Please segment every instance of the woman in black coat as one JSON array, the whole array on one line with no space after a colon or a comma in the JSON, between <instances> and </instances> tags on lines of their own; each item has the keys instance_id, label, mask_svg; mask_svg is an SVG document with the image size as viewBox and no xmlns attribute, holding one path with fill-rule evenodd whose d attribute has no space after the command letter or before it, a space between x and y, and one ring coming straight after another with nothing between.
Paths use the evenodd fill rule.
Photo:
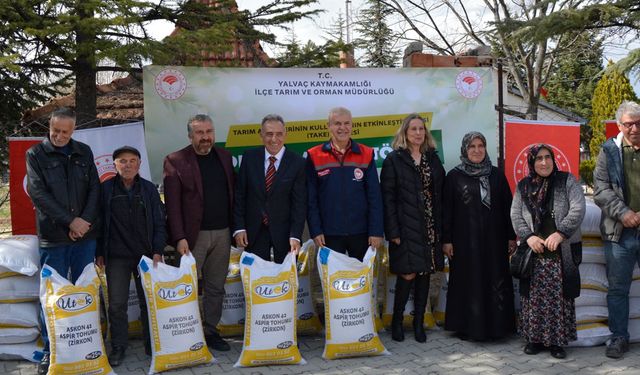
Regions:
<instances>
[{"instance_id":1,"label":"woman in black coat","mask_svg":"<svg viewBox=\"0 0 640 375\"><path fill-rule=\"evenodd\" d=\"M430 274L443 268L444 259L441 248L441 224L442 208L441 201L445 172L435 148L435 141L426 126L425 120L417 114L411 114L403 120L403 124L396 134L392 146L394 150L386 158L383 164L381 175L381 186L383 195L385 235L389 242L389 255L391 272L397 274L392 323L392 338L396 341L404 341L404 334L402 325L404 308L406 304L413 284L415 311L413 322L415 338L417 342L426 342L426 337L423 322L429 289Z\"/></svg>"},{"instance_id":2,"label":"woman in black coat","mask_svg":"<svg viewBox=\"0 0 640 375\"><path fill-rule=\"evenodd\" d=\"M511 225L510 214L512 195L505 174L493 165L486 151L486 139L480 132L469 132L462 140L460 164L447 173L444 190L443 239L443 250L449 259L450 269L445 318L445 329L456 332L459 337L480 341L498 339L512 334L515 330L514 297L512 279L509 270L509 255L515 248L515 234Z\"/></svg>"}]
</instances>

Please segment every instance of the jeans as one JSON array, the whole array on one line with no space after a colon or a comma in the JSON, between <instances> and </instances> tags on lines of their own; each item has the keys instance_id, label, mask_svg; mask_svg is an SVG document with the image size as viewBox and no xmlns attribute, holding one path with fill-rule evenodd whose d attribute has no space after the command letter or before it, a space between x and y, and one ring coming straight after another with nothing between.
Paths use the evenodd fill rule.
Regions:
<instances>
[{"instance_id":1,"label":"jeans","mask_svg":"<svg viewBox=\"0 0 640 375\"><path fill-rule=\"evenodd\" d=\"M94 261L96 246L96 240L84 240L68 245L52 247L40 248L40 262L42 267L45 263L54 269L63 277L68 278L70 270L71 274L70 282L75 283L86 266ZM44 345L44 353L49 353L49 341L45 321L44 310L41 310L40 320L41 326L41 333Z\"/></svg>"},{"instance_id":2,"label":"jeans","mask_svg":"<svg viewBox=\"0 0 640 375\"><path fill-rule=\"evenodd\" d=\"M635 228L625 228L622 233L618 242L604 241L604 248L607 265L606 264L609 286L607 300L609 316L609 328L612 333L612 338L621 337L629 339L628 327L629 313L629 292L632 280L632 275L634 266L637 262L640 266L640 231Z\"/></svg>"},{"instance_id":3,"label":"jeans","mask_svg":"<svg viewBox=\"0 0 640 375\"><path fill-rule=\"evenodd\" d=\"M129 292L130 282L132 275L135 279L136 290L138 298L140 310L140 320L142 324L143 338L146 346L148 345L150 336L149 335L147 307L140 276L137 269L139 261L133 258L129 259L123 258L111 258L107 260L106 269L106 273L108 285L109 305L108 313L110 326L111 338L111 343L113 347L119 346L126 349L128 346L128 331L129 321L128 312Z\"/></svg>"}]
</instances>

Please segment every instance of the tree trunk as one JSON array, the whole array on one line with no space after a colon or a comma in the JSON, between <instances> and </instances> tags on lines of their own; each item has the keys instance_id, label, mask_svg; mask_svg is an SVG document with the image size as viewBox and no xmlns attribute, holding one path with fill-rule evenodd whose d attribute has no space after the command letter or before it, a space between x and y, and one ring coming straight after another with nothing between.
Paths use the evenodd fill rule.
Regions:
<instances>
[{"instance_id":1,"label":"tree trunk","mask_svg":"<svg viewBox=\"0 0 640 375\"><path fill-rule=\"evenodd\" d=\"M78 47L78 52L75 64L76 77L75 96L77 121L77 125L82 125L96 119L97 111L96 107L97 103L95 48L92 48L96 38L95 32L91 29L76 27L76 40ZM90 5L82 1L78 3L78 15L83 19L94 17L94 12Z\"/></svg>"}]
</instances>

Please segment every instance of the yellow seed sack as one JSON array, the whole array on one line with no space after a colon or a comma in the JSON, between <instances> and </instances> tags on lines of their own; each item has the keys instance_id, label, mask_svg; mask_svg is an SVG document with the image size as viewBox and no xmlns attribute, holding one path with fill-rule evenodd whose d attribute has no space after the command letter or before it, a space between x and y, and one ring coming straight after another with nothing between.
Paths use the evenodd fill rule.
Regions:
<instances>
[{"instance_id":1,"label":"yellow seed sack","mask_svg":"<svg viewBox=\"0 0 640 375\"><path fill-rule=\"evenodd\" d=\"M40 293L40 298L46 317L46 325L50 342L50 365L48 374L114 374L109 364L101 334L100 324L99 279L92 263L87 265L74 285L48 265L44 265L41 272Z\"/></svg>"},{"instance_id":2,"label":"yellow seed sack","mask_svg":"<svg viewBox=\"0 0 640 375\"><path fill-rule=\"evenodd\" d=\"M241 336L244 330L245 310L245 302L243 288L240 276L240 268L239 263L242 250L231 246L229 265L224 287L225 291L225 295L223 299L222 313L217 328L221 336L227 337L230 336Z\"/></svg>"},{"instance_id":3,"label":"yellow seed sack","mask_svg":"<svg viewBox=\"0 0 640 375\"><path fill-rule=\"evenodd\" d=\"M193 256L189 254L181 257L179 269L159 262L155 269L150 258L143 256L138 266L139 272L142 278L144 292L147 304L152 350L152 357L149 374L157 373L183 367L190 367L215 361L205 342L197 296L198 284L196 264Z\"/></svg>"},{"instance_id":4,"label":"yellow seed sack","mask_svg":"<svg viewBox=\"0 0 640 375\"><path fill-rule=\"evenodd\" d=\"M240 261L242 281L244 289L246 312L245 328L242 352L234 367L242 367L283 364L281 365L304 364L307 362L301 357L297 344L296 325L297 274L293 256L290 252L281 264L266 261L250 253L244 252Z\"/></svg>"},{"instance_id":5,"label":"yellow seed sack","mask_svg":"<svg viewBox=\"0 0 640 375\"><path fill-rule=\"evenodd\" d=\"M346 357L383 355L390 354L383 345L375 329L372 295L373 281L373 267L376 256L376 250L370 246L362 262L322 246L318 253L317 262L322 283L325 311L325 346L322 357L326 359L333 359Z\"/></svg>"},{"instance_id":6,"label":"yellow seed sack","mask_svg":"<svg viewBox=\"0 0 640 375\"><path fill-rule=\"evenodd\" d=\"M298 286L297 301L297 319L296 324L298 334L314 334L322 331L322 326L315 308L313 299L310 270L315 248L314 242L310 239L302 245L297 257Z\"/></svg>"}]
</instances>

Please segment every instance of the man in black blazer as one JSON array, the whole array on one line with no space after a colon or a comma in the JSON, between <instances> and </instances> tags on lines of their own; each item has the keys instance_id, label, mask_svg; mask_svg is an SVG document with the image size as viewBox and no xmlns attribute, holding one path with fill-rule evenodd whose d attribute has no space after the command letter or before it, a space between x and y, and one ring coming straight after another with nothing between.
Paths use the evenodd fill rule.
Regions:
<instances>
[{"instance_id":1,"label":"man in black blazer","mask_svg":"<svg viewBox=\"0 0 640 375\"><path fill-rule=\"evenodd\" d=\"M281 264L289 250L296 255L301 245L301 237L305 222L307 194L304 159L299 155L285 148L286 130L284 121L280 115L270 114L262 119L260 136L265 146L248 150L244 153L236 186L234 209L234 236L236 245L266 260L271 260L271 248L273 248L274 261Z\"/></svg>"}]
</instances>

